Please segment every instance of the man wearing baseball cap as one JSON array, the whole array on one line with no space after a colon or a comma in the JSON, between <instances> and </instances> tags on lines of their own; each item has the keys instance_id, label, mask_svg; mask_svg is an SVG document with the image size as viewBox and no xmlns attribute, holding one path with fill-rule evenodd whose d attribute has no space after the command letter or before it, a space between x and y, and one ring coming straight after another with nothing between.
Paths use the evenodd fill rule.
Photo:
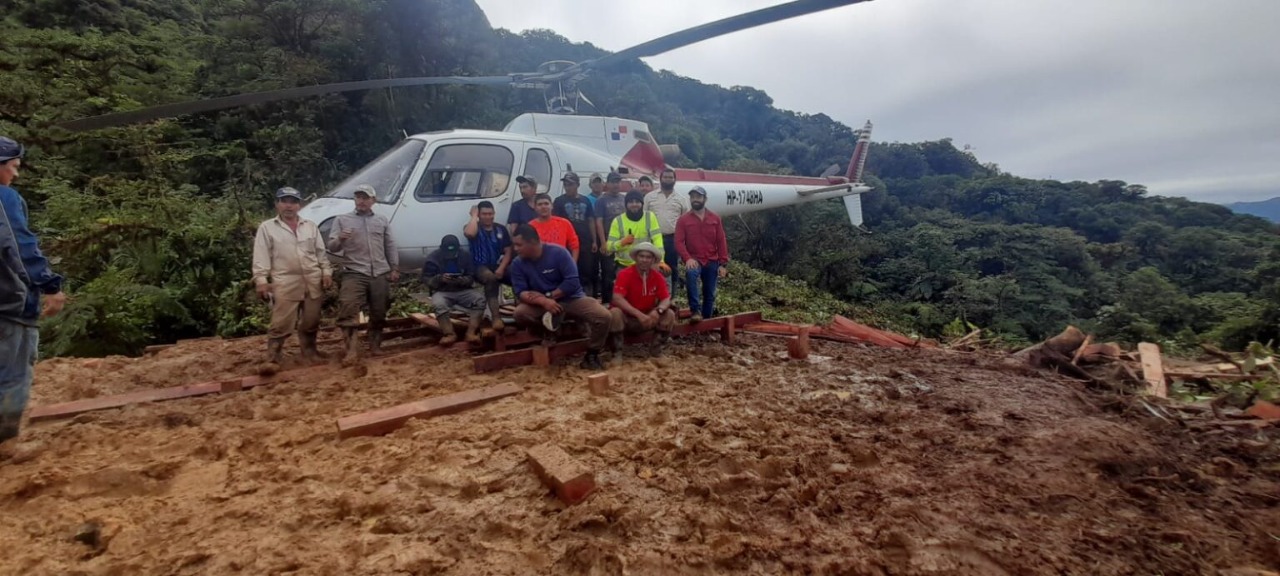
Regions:
<instances>
[{"instance_id":1,"label":"man wearing baseball cap","mask_svg":"<svg viewBox=\"0 0 1280 576\"><path fill-rule=\"evenodd\" d=\"M63 278L51 270L48 261L39 249L37 236L29 229L27 207L24 199L11 185L18 176L25 150L21 144L7 137L0 137L0 443L18 436L23 413L28 401L38 349L38 319L60 313L67 299L62 290ZM41 294L46 297L41 307Z\"/></svg>"},{"instance_id":2,"label":"man wearing baseball cap","mask_svg":"<svg viewBox=\"0 0 1280 576\"><path fill-rule=\"evenodd\" d=\"M277 216L261 223L255 236L252 265L252 274L258 295L272 303L272 314L268 337L268 359L261 372L270 373L279 369L283 343L297 328L303 359L309 362L319 357L316 342L324 293L332 284L332 272L323 238L314 222L299 217L298 212L301 207L301 194L294 188L284 187L277 190L275 206Z\"/></svg>"},{"instance_id":3,"label":"man wearing baseball cap","mask_svg":"<svg viewBox=\"0 0 1280 576\"><path fill-rule=\"evenodd\" d=\"M513 232L518 225L528 223L537 217L535 198L538 187L537 180L530 176L523 175L516 178L521 196L521 201L514 202L509 212L507 221L509 232Z\"/></svg>"},{"instance_id":4,"label":"man wearing baseball cap","mask_svg":"<svg viewBox=\"0 0 1280 576\"><path fill-rule=\"evenodd\" d=\"M459 238L451 234L442 238L440 247L429 255L421 272L421 282L431 290L431 300L442 335L439 344L447 347L457 342L458 338L450 317L452 310L458 307L468 315L468 326L464 339L469 343L476 343L480 341L479 329L487 303L485 294L477 283L477 267L471 254L461 247Z\"/></svg>"},{"instance_id":5,"label":"man wearing baseball cap","mask_svg":"<svg viewBox=\"0 0 1280 576\"><path fill-rule=\"evenodd\" d=\"M589 295L594 295L596 288L596 276L590 273L596 266L595 259L602 246L602 242L597 233L593 203L579 192L579 176L573 172L568 172L561 178L565 193L554 201L553 211L554 215L568 220L572 225L579 241L579 251L577 257L577 263L584 291Z\"/></svg>"},{"instance_id":6,"label":"man wearing baseball cap","mask_svg":"<svg viewBox=\"0 0 1280 576\"><path fill-rule=\"evenodd\" d=\"M721 218L706 207L707 193L701 186L696 186L688 192L691 207L691 211L684 214L677 220L675 248L686 265L686 278L689 304L691 311L690 321L695 323L714 314L717 282L726 275L729 256L726 237Z\"/></svg>"},{"instance_id":7,"label":"man wearing baseball cap","mask_svg":"<svg viewBox=\"0 0 1280 576\"><path fill-rule=\"evenodd\" d=\"M657 268L657 263L662 261L664 251L650 242L639 242L630 247L629 258L636 263L619 272L614 288L610 312L610 346L616 358L620 360L624 333L641 334L656 330L656 336L650 346L650 356L657 356L661 354L676 320L676 315L671 306L671 296L665 279Z\"/></svg>"},{"instance_id":8,"label":"man wearing baseball cap","mask_svg":"<svg viewBox=\"0 0 1280 576\"><path fill-rule=\"evenodd\" d=\"M368 335L370 353L375 356L381 353L380 344L391 297L391 285L399 280L398 253L387 217L373 212L377 192L370 185L362 184L354 192L355 211L337 216L327 246L329 251L339 255L342 261L342 271L337 324L343 331L347 349L344 362L351 363L357 359L359 348L357 333L358 315L361 308L367 304L370 312Z\"/></svg>"},{"instance_id":9,"label":"man wearing baseball cap","mask_svg":"<svg viewBox=\"0 0 1280 576\"><path fill-rule=\"evenodd\" d=\"M611 171L606 178L604 192L597 201L594 210L599 228L603 247L597 260L600 272L599 294L603 303L608 304L612 296L614 282L618 269L611 251L608 246L608 232L611 228L613 220L626 212L626 198L621 192L621 175L615 171Z\"/></svg>"}]
</instances>

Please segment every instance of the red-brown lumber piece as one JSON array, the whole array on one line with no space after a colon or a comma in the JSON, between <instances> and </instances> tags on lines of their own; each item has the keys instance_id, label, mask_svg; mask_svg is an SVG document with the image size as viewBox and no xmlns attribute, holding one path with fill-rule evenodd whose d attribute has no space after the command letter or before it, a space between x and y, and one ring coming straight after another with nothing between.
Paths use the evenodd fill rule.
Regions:
<instances>
[{"instance_id":1,"label":"red-brown lumber piece","mask_svg":"<svg viewBox=\"0 0 1280 576\"><path fill-rule=\"evenodd\" d=\"M426 399L370 412L339 418L337 424L339 438L346 438L363 435L380 435L394 431L411 418L418 417L423 418L456 413L489 402L519 393L523 390L511 382L485 388L470 390Z\"/></svg>"},{"instance_id":2,"label":"red-brown lumber piece","mask_svg":"<svg viewBox=\"0 0 1280 576\"><path fill-rule=\"evenodd\" d=\"M550 358L550 352L546 346L535 346L533 349L533 364L536 366L549 366L551 361Z\"/></svg>"},{"instance_id":3,"label":"red-brown lumber piece","mask_svg":"<svg viewBox=\"0 0 1280 576\"><path fill-rule=\"evenodd\" d=\"M1256 418L1268 420L1280 419L1280 406L1263 400L1257 400L1255 404L1245 411L1245 414Z\"/></svg>"},{"instance_id":4,"label":"red-brown lumber piece","mask_svg":"<svg viewBox=\"0 0 1280 576\"><path fill-rule=\"evenodd\" d=\"M244 386L243 379L232 379L223 381L220 384L220 392L224 393L244 391Z\"/></svg>"},{"instance_id":5,"label":"red-brown lumber piece","mask_svg":"<svg viewBox=\"0 0 1280 576\"><path fill-rule=\"evenodd\" d=\"M525 348L481 355L473 357L473 367L476 373L480 373L533 364L535 360L533 350ZM761 322L760 312L750 312L727 317L717 317L708 319L696 324L677 324L671 332L671 336L678 337L694 333L709 332L723 329L729 318L733 318L736 325ZM587 349L587 339L578 339L561 342L547 348L550 361L555 362L560 359L583 354ZM652 339L653 333L647 333L626 337L626 343L631 344L645 343Z\"/></svg>"},{"instance_id":6,"label":"red-brown lumber piece","mask_svg":"<svg viewBox=\"0 0 1280 576\"><path fill-rule=\"evenodd\" d=\"M862 339L869 343L891 348L906 348L916 346L916 341L899 334L882 331L853 321L837 314L833 319L830 325L830 330Z\"/></svg>"},{"instance_id":7,"label":"red-brown lumber piece","mask_svg":"<svg viewBox=\"0 0 1280 576\"><path fill-rule=\"evenodd\" d=\"M796 336L795 336L788 341L788 355L791 359L802 360L807 359L809 355L810 345L809 338L810 326L801 326Z\"/></svg>"},{"instance_id":8,"label":"red-brown lumber piece","mask_svg":"<svg viewBox=\"0 0 1280 576\"><path fill-rule=\"evenodd\" d=\"M591 394L596 395L602 395L607 394L609 387L609 377L608 373L598 373L588 376L588 384Z\"/></svg>"},{"instance_id":9,"label":"red-brown lumber piece","mask_svg":"<svg viewBox=\"0 0 1280 576\"><path fill-rule=\"evenodd\" d=\"M559 447L551 444L542 444L528 449L527 454L530 464L543 483L553 490L559 499L567 505L574 505L585 499L596 487L593 474L585 465L574 459Z\"/></svg>"},{"instance_id":10,"label":"red-brown lumber piece","mask_svg":"<svg viewBox=\"0 0 1280 576\"><path fill-rule=\"evenodd\" d=\"M736 338L736 323L734 318L729 316L721 330L721 343L728 345L734 345Z\"/></svg>"}]
</instances>

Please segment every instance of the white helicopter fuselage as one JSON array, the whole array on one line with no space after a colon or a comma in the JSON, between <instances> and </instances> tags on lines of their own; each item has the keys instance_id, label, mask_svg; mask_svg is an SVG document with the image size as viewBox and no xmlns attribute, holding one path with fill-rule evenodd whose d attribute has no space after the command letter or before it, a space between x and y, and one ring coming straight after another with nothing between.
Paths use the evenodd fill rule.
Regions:
<instances>
[{"instance_id":1,"label":"white helicopter fuselage","mask_svg":"<svg viewBox=\"0 0 1280 576\"><path fill-rule=\"evenodd\" d=\"M523 201L514 177L528 175L538 181L538 191L557 197L564 193L560 178L570 170L582 178L580 192L587 195L589 175L619 171L624 176L624 189L631 188L636 178L647 174L656 181L666 162L644 123L620 118L525 114L512 121L504 131L452 130L411 136L302 209L299 215L318 223L327 237L333 217L354 210L353 191L360 184L372 185L379 196L373 211L389 218L403 271L417 270L446 234L462 237L472 207L484 199L494 204L497 223L505 224L513 203ZM696 185L707 191L707 208L726 216L843 196L853 225L862 224L860 194L871 190L858 179L870 133L862 134L847 178L814 178L689 170L677 170L676 192L685 194Z\"/></svg>"}]
</instances>

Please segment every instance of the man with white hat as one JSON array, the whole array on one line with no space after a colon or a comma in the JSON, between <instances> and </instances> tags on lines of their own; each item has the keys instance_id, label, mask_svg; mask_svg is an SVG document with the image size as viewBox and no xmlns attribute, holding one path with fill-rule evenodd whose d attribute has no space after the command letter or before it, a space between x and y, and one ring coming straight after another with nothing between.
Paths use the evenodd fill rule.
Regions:
<instances>
[{"instance_id":1,"label":"man with white hat","mask_svg":"<svg viewBox=\"0 0 1280 576\"><path fill-rule=\"evenodd\" d=\"M317 359L316 341L324 293L332 284L332 272L323 239L316 224L299 216L298 212L301 207L301 194L294 188L284 187L277 190L275 206L278 216L260 223L255 238L252 263L253 280L259 296L272 302L272 314L268 337L268 365L263 368L268 372L279 367L283 342L297 329L304 360Z\"/></svg>"},{"instance_id":2,"label":"man with white hat","mask_svg":"<svg viewBox=\"0 0 1280 576\"><path fill-rule=\"evenodd\" d=\"M636 263L620 271L615 282L610 312L610 343L616 359L620 359L624 333L641 334L656 330L656 336L650 346L650 354L655 357L661 354L676 320L675 312L671 307L671 298L667 283L657 266L663 257L663 250L649 242L639 242L629 248L629 258Z\"/></svg>"},{"instance_id":3,"label":"man with white hat","mask_svg":"<svg viewBox=\"0 0 1280 576\"><path fill-rule=\"evenodd\" d=\"M337 324L342 330L347 343L346 362L355 361L359 349L356 331L360 309L367 304L370 312L368 336L370 353L376 355L381 353L380 344L391 297L391 285L399 280L398 253L387 217L373 212L377 194L371 185L364 184L357 186L354 195L355 211L336 217L327 245L329 251L339 255L342 262L342 273Z\"/></svg>"}]
</instances>

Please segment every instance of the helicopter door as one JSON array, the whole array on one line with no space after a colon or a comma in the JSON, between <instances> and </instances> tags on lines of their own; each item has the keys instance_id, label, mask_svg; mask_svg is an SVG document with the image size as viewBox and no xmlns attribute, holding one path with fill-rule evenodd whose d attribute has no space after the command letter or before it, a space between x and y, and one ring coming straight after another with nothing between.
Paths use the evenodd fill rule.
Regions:
<instances>
[{"instance_id":1,"label":"helicopter door","mask_svg":"<svg viewBox=\"0 0 1280 576\"><path fill-rule=\"evenodd\" d=\"M540 145L526 145L525 160L524 167L521 174L533 177L538 183L538 193L549 193L554 197L563 193L562 186L555 173L554 163L547 147Z\"/></svg>"},{"instance_id":2,"label":"helicopter door","mask_svg":"<svg viewBox=\"0 0 1280 576\"><path fill-rule=\"evenodd\" d=\"M426 167L396 213L393 225L402 260L401 267L407 270L420 267L429 253L438 247L444 235L454 234L466 245L462 230L469 217L469 211L477 202L487 199L493 201L497 210L504 216L509 203L503 202L514 182L512 175L520 145L494 141L466 142L448 140L437 144L431 152Z\"/></svg>"}]
</instances>

